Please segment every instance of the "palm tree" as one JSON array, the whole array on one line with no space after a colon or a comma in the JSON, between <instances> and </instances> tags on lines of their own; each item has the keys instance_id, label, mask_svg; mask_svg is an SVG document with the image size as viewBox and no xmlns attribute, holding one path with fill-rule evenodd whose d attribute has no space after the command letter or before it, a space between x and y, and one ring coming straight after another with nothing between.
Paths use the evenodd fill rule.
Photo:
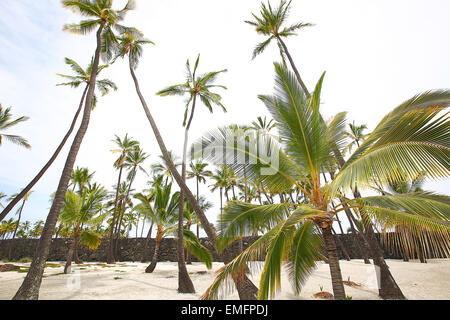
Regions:
<instances>
[{"instance_id":1,"label":"palm tree","mask_svg":"<svg viewBox=\"0 0 450 320\"><path fill-rule=\"evenodd\" d=\"M223 193L229 186L229 171L227 167L223 165L221 169L216 169L216 173L211 176L213 177L211 177L215 182L214 184L210 186L211 188L211 192L213 192L218 189L219 189L220 199L220 215L224 214L223 213Z\"/></svg>"},{"instance_id":2,"label":"palm tree","mask_svg":"<svg viewBox=\"0 0 450 320\"><path fill-rule=\"evenodd\" d=\"M18 219L16 223L16 228L15 226L14 232L11 239L14 240L17 232L20 225L21 217L22 217L22 213L25 203L26 202L33 191L29 191L31 192L27 192L23 198L23 202L18 211ZM11 243L9 247L8 255L8 259L11 259L12 255L12 251L14 246L14 241L11 241ZM10 199L15 197L18 195L16 194L15 194L11 196Z\"/></svg>"},{"instance_id":3,"label":"palm tree","mask_svg":"<svg viewBox=\"0 0 450 320\"><path fill-rule=\"evenodd\" d=\"M88 185L92 178L95 173L96 172L90 173L88 168L81 168L77 167L76 169L72 171L71 178L71 183L73 187L72 191L75 191L75 189L78 185L78 192L81 196L85 188L87 184Z\"/></svg>"},{"instance_id":4,"label":"palm tree","mask_svg":"<svg viewBox=\"0 0 450 320\"><path fill-rule=\"evenodd\" d=\"M13 135L2 133L6 130L16 125L21 122L25 121L29 119L29 117L23 116L18 118L14 120L11 120L12 116L10 112L11 108L3 109L2 105L0 103L0 145L1 147L3 138L11 142L20 146L26 147L27 149L31 148L30 144L22 137L17 135Z\"/></svg>"},{"instance_id":5,"label":"palm tree","mask_svg":"<svg viewBox=\"0 0 450 320\"><path fill-rule=\"evenodd\" d=\"M56 159L71 134L74 128L79 115L82 109L86 94L89 86L91 73L93 66L93 60L85 71L83 70L78 63L71 59L65 57L65 62L70 66L75 73L74 76L58 74L60 76L70 80L68 82L57 84L57 86L70 86L77 89L83 83L85 86L79 105L68 131L51 157L45 165L23 190L14 198L2 212L0 215L0 222L9 212L23 197L26 193L30 191ZM110 80L106 79L96 80L97 86L102 96L103 96L109 93L111 89L117 90L117 86ZM107 65L98 66L97 75L104 69L108 66ZM94 108L95 107L97 99L94 93L92 103Z\"/></svg>"},{"instance_id":6,"label":"palm tree","mask_svg":"<svg viewBox=\"0 0 450 320\"><path fill-rule=\"evenodd\" d=\"M62 224L70 228L70 235L72 239L72 242L68 251L66 263L64 270L66 274L71 272L71 265L74 255L75 249L79 243L86 245L91 249L96 249L100 243L100 234L88 229L84 230L82 227L92 222L93 217L101 211L102 207L102 202L105 198L107 194L103 187L97 187L93 190L84 189L80 195L68 189L66 196L60 215Z\"/></svg>"},{"instance_id":7,"label":"palm tree","mask_svg":"<svg viewBox=\"0 0 450 320\"><path fill-rule=\"evenodd\" d=\"M281 263L286 259L291 270L290 275L297 293L321 256L321 241L327 253L335 299L344 299L345 295L336 247L331 231L334 216L348 207L358 210L366 228L373 218L386 228L396 225L408 226L415 230L424 230L435 233L441 242L446 244L449 227L447 223L450 207L447 200L425 194L397 197L375 196L350 199L343 198L344 192L353 191L356 184L361 188L368 188L375 179L380 185L399 180L398 172L407 172L410 180L412 175L422 173L428 178L448 177L450 173L445 155L448 149L448 115L438 115L450 102L450 91L434 91L415 96L395 109L384 118L361 146L350 157L331 182L321 184L321 173L326 171L334 157L333 149L335 145L343 147L345 120L345 113L339 113L329 122L325 124L321 121L320 108L320 95L324 74L320 79L311 98L307 98L294 75L279 64L275 64L276 76L276 95L260 97L277 123L281 143L269 136L254 136L252 140L258 148L242 149L243 144L231 129L221 128L202 138L196 147L216 148L226 145L227 156L235 153L244 154L256 160L256 164L246 165L246 172L252 180L259 179L272 189L286 190L296 185L309 200L304 203L288 203L257 205L235 201L229 203L220 222L221 237L217 249L223 249L231 242L257 230L266 230L265 234L221 270L202 298L216 298L218 290L228 276L249 262L260 257L266 252L264 268L260 278L259 299L265 299L273 295L280 284ZM201 155L207 154L206 161L220 162L223 156L202 150ZM255 150L269 150L271 155L277 155L276 162L269 161ZM380 295L385 298L405 298L397 292L384 292L380 287ZM229 164L239 176L243 175L242 164ZM381 268L388 265L375 256L374 263ZM237 144L227 144L231 138L238 139ZM340 201L336 207L330 206L333 200ZM380 282L395 281L381 277Z\"/></svg>"},{"instance_id":8,"label":"palm tree","mask_svg":"<svg viewBox=\"0 0 450 320\"><path fill-rule=\"evenodd\" d=\"M263 119L261 116L258 116L256 121L253 121L252 124L252 129L262 131L262 133L267 134L273 129L276 128L276 124L273 119L271 119L268 121L267 122L266 115Z\"/></svg>"},{"instance_id":9,"label":"palm tree","mask_svg":"<svg viewBox=\"0 0 450 320\"><path fill-rule=\"evenodd\" d=\"M138 145L133 151L128 154L125 162L124 167L131 169L128 174L127 179L130 181L128 186L127 191L125 198L129 198L132 184L136 176L138 169L146 174L147 174L146 170L140 165L149 157ZM125 212L126 206L126 202L122 202L122 211ZM137 237L137 226L136 224L136 239ZM137 223L140 221L137 219Z\"/></svg>"},{"instance_id":10,"label":"palm tree","mask_svg":"<svg viewBox=\"0 0 450 320\"><path fill-rule=\"evenodd\" d=\"M49 213L32 262L28 273L13 299L17 300L30 299L34 300L38 299L41 280L49 250L50 243L64 200L73 167L81 144L87 130L90 118L92 103L96 85L96 81L100 58L100 54L105 62L109 61L113 55L117 42L113 30L123 31L127 28L117 23L124 19L126 13L133 8L134 1L128 1L125 7L121 10L114 10L112 7L112 1L88 0L76 0L72 1L64 0L62 3L64 7L89 18L88 20L84 20L77 24L71 24L65 25L63 29L70 32L78 34L85 34L89 33L97 28L96 37L96 47L90 79L90 84L86 95L84 111L81 123L68 154L52 205Z\"/></svg>"},{"instance_id":11,"label":"palm tree","mask_svg":"<svg viewBox=\"0 0 450 320\"><path fill-rule=\"evenodd\" d=\"M29 236L28 234L31 228L31 224L30 221L24 221L20 226L19 230L17 232L17 236L20 238L27 238Z\"/></svg>"},{"instance_id":12,"label":"palm tree","mask_svg":"<svg viewBox=\"0 0 450 320\"><path fill-rule=\"evenodd\" d=\"M137 94L140 100L147 118L151 126L161 151L163 157L173 177L188 200L193 207L199 218L203 227L214 247L216 243L216 233L203 211L198 204L194 196L179 173L170 157L159 130L140 89L139 83L135 73L139 59L142 54L142 43L137 43L136 40L142 39L142 37L138 38L130 34L123 34L127 37L132 36L132 41L124 42L128 45L122 47L120 51L120 56L124 57L128 55L130 73L134 82ZM248 290L249 281L244 274L242 282L240 278L236 280L241 299L253 299L253 293L255 288L251 288L251 290ZM224 261L229 261L230 257L226 255L223 255Z\"/></svg>"},{"instance_id":13,"label":"palm tree","mask_svg":"<svg viewBox=\"0 0 450 320\"><path fill-rule=\"evenodd\" d=\"M199 199L199 183L206 183L206 179L207 177L211 177L213 175L211 171L205 169L207 168L208 164L203 162L200 160L194 163L192 162L190 163L190 167L191 171L187 171L187 179L195 178L196 180L196 197L198 201ZM197 238L199 238L199 224L197 224Z\"/></svg>"},{"instance_id":14,"label":"palm tree","mask_svg":"<svg viewBox=\"0 0 450 320\"><path fill-rule=\"evenodd\" d=\"M247 23L255 27L257 33L268 37L267 39L256 46L253 52L253 58L260 54L265 50L272 40L276 41L280 49L280 53L284 63L284 56L286 55L294 72L296 77L307 97L311 96L306 86L302 80L287 47L284 42L283 38L296 35L296 31L305 27L314 26L310 23L297 23L287 27L282 27L288 17L291 1L287 2L282 0L277 8L273 9L268 1L267 7L264 3L261 3L260 17L252 13L253 17L256 21L244 21Z\"/></svg>"},{"instance_id":15,"label":"palm tree","mask_svg":"<svg viewBox=\"0 0 450 320\"><path fill-rule=\"evenodd\" d=\"M9 234L13 233L16 227L16 220L15 222L13 218L10 218L10 219L2 221L0 225L0 237L1 235L2 239L6 239L7 238Z\"/></svg>"},{"instance_id":16,"label":"palm tree","mask_svg":"<svg viewBox=\"0 0 450 320\"><path fill-rule=\"evenodd\" d=\"M186 180L186 164L188 137L189 130L192 122L195 110L197 97L199 98L212 114L213 110L212 104L218 105L226 112L225 108L221 102L221 96L209 90L216 87L227 89L223 86L213 84L218 75L226 70L207 73L196 78L196 73L200 55L198 55L193 71L191 71L190 64L188 59L186 64L187 76L185 83L171 86L156 93L161 96L178 95L183 95L187 94L189 98L185 108L183 124L185 131L182 164L182 171L181 175L184 183ZM181 189L179 210L178 233L178 247L179 283L179 291L185 293L191 293L195 291L186 268L183 250L184 247L183 226L184 193ZM190 115L188 121L187 118L189 111L190 106Z\"/></svg>"},{"instance_id":17,"label":"palm tree","mask_svg":"<svg viewBox=\"0 0 450 320\"><path fill-rule=\"evenodd\" d=\"M158 256L160 244L163 238L174 233L177 228L178 217L177 214L180 192L171 193L172 183L164 186L157 186L154 193L147 195L140 193L133 196L141 202L134 208L139 212L151 218L157 229L155 241L155 248L151 262L144 272L148 273L152 273L154 270L158 261ZM187 230L184 230L185 245L188 250L207 265L209 269L212 267L212 257L208 250L203 246L200 243L193 233Z\"/></svg>"},{"instance_id":18,"label":"palm tree","mask_svg":"<svg viewBox=\"0 0 450 320\"><path fill-rule=\"evenodd\" d=\"M7 195L2 192L0 192L0 201L2 201L2 199L6 197ZM0 206L3 207L4 207L2 203L0 202Z\"/></svg>"},{"instance_id":19,"label":"palm tree","mask_svg":"<svg viewBox=\"0 0 450 320\"><path fill-rule=\"evenodd\" d=\"M365 124L359 126L355 124L354 120L353 123L349 124L350 131L349 131L344 134L350 139L350 143L345 148L343 153L351 153L352 149L355 144L358 149L360 145L368 135L369 134L365 134L362 132L368 128Z\"/></svg>"},{"instance_id":20,"label":"palm tree","mask_svg":"<svg viewBox=\"0 0 450 320\"><path fill-rule=\"evenodd\" d=\"M247 22L256 27L257 32L264 35L270 36L266 41L260 44L255 48L254 53L259 54L270 42L274 34L280 34L279 30L282 24L285 20L289 11L290 2L286 5L286 1L281 1L280 6L274 10L268 4L268 8L262 3L261 18L254 16L256 22ZM361 229L358 229L368 246L375 262L379 262L383 264L380 268L381 270L381 277L384 279L391 279L391 281L382 281L380 292L390 292L387 296L392 296L396 291L399 298L403 295L393 279L393 278L387 267L384 263L383 254L374 234L372 225L367 225L367 235L362 233ZM285 52L292 68L299 83L304 91L304 93L309 99L310 95L306 86L303 82L291 56L287 50L286 46L280 37L277 37L282 41L278 41L280 52L285 67L286 65L284 55ZM333 179L336 170L340 169L344 165L345 161L337 145L332 147L336 160L334 166L330 173L331 179ZM313 26L310 24L304 24L300 23L282 30L286 32L285 36L295 35L292 31L305 26ZM355 219L350 209L346 207L345 212L350 221ZM360 197L359 192L355 189L354 194L355 199ZM363 253L365 257L368 253ZM322 118L320 121L325 122Z\"/></svg>"},{"instance_id":21,"label":"palm tree","mask_svg":"<svg viewBox=\"0 0 450 320\"><path fill-rule=\"evenodd\" d=\"M164 156L160 155L159 154L160 161L161 159L160 163L156 163L151 165L151 167L152 171L156 174L160 174L165 177L165 184L168 184L169 180L173 181L173 177L169 167L169 163L165 160ZM178 168L181 164L182 163L178 162L178 158L172 151L168 151L168 156L171 162L174 164L175 168Z\"/></svg>"},{"instance_id":22,"label":"palm tree","mask_svg":"<svg viewBox=\"0 0 450 320\"><path fill-rule=\"evenodd\" d=\"M114 162L114 167L119 169L118 181L117 183L113 214L111 228L110 227L109 245L107 253L107 264L115 263L114 251L115 247L114 234L114 228L117 222L117 212L119 208L119 204L118 200L119 194L119 189L121 185L121 180L124 164L127 158L128 154L134 151L138 147L139 143L131 138L128 138L128 134L126 134L123 140L116 135L113 141L117 146L119 148L111 151L114 152L119 152L120 154L118 159Z\"/></svg>"},{"instance_id":23,"label":"palm tree","mask_svg":"<svg viewBox=\"0 0 450 320\"><path fill-rule=\"evenodd\" d=\"M163 187L157 187L155 191L154 204L152 208L150 201L152 195L146 196L142 194L136 194L135 198L142 202L135 207L137 211L152 217L152 221L155 225L157 230L155 241L155 248L152 260L150 264L145 271L147 273L152 273L156 266L158 259L159 247L162 240L165 236L172 232L177 223L176 209L178 209L179 201L179 191L171 195L171 190L172 184L170 183Z\"/></svg>"},{"instance_id":24,"label":"palm tree","mask_svg":"<svg viewBox=\"0 0 450 320\"><path fill-rule=\"evenodd\" d=\"M432 252L439 252L444 256L448 255L448 249L446 246L442 246L438 239L435 239L434 234L425 232L418 233L405 226L396 226L393 238L388 238L387 241L388 245L392 245L401 251L404 261L409 261L409 258L417 255L421 263L426 263L426 259L430 254ZM389 182L385 189L381 188L376 188L381 194L387 196L408 194L410 196L414 196L417 194L429 194L442 199L445 200L447 196L442 196L432 192L423 190L423 185L424 181L421 174L409 182L407 177L395 182Z\"/></svg>"}]
</instances>

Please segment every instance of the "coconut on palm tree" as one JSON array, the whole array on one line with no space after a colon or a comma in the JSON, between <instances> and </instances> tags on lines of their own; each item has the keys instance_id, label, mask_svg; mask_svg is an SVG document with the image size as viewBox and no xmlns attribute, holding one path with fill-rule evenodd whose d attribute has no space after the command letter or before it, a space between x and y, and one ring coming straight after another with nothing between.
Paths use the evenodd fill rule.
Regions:
<instances>
[{"instance_id":1,"label":"coconut on palm tree","mask_svg":"<svg viewBox=\"0 0 450 320\"><path fill-rule=\"evenodd\" d=\"M450 103L450 93L446 91L433 91L418 95L396 108L384 118L361 146L350 157L332 180L324 184L321 175L335 159L333 150L336 145L342 150L345 146L345 113L339 113L327 123L321 122L320 103L323 75L317 84L311 98L307 97L293 74L280 65L275 63L276 77L276 95L260 97L275 120L280 134L280 141L269 136L252 136L255 148L245 149L243 140L248 134L237 136L235 131L225 128L214 131L201 139L196 149L209 156L204 159L219 163L223 157L204 149L225 147L226 154L246 155L256 161L245 166L249 179L260 179L263 184L273 189L284 190L296 185L308 199L303 203L283 202L279 204L257 205L235 201L228 204L220 223L221 237L217 245L219 249L225 248L230 242L256 230L266 230L264 234L240 255L222 269L203 297L214 298L218 296L219 289L229 276L245 264L262 257L266 253L263 271L260 278L259 299L272 297L280 285L281 266L285 261L290 270L290 278L298 292L322 255L321 244L327 253L335 299L344 299L345 295L336 247L331 231L333 220L336 214L345 210L347 205L359 212L366 226L374 220L387 228L403 225L433 233L443 243L447 243L449 203L437 197L421 194L411 197L407 195L389 197L375 196L353 199L345 198L345 193L353 191L356 184L360 190L367 188L376 180L381 185L400 179L399 171L408 172L407 178L412 179L411 174L422 174L427 178L441 178L450 176L447 160L448 156L448 116L439 116L440 112ZM239 176L243 175L243 164L229 163ZM396 293L382 292L382 285L379 294L386 298L401 298ZM269 159L255 150L265 150L274 157ZM374 261L380 268L385 265L384 261ZM381 277L380 282L394 280ZM237 143L230 143L229 139L237 139ZM339 202L335 207L331 205L332 201Z\"/></svg>"},{"instance_id":2,"label":"coconut on palm tree","mask_svg":"<svg viewBox=\"0 0 450 320\"><path fill-rule=\"evenodd\" d=\"M64 7L89 19L83 20L79 23L65 25L63 29L76 34L86 34L96 30L96 45L90 79L90 84L86 96L82 120L68 154L49 214L48 214L44 228L35 252L33 260L24 281L19 289L13 299L17 300L22 299L38 299L40 286L45 264L48 254L52 236L62 207L73 167L83 139L87 131L89 123L99 64L101 55L104 61L108 62L116 51L116 47L117 42L114 31L123 32L126 28L118 23L124 19L127 12L134 7L134 1L128 1L124 8L120 10L115 10L112 6L112 1L86 0L77 0L71 1L65 0L61 2Z\"/></svg>"}]
</instances>

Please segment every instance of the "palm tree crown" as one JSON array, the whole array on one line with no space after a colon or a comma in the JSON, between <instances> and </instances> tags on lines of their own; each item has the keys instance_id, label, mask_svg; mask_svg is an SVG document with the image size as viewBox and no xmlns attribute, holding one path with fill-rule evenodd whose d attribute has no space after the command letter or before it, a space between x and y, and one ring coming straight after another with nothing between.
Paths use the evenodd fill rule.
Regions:
<instances>
[{"instance_id":1,"label":"palm tree crown","mask_svg":"<svg viewBox=\"0 0 450 320\"><path fill-rule=\"evenodd\" d=\"M11 142L27 148L31 148L30 144L28 143L26 139L17 135L13 135L2 133L6 130L16 125L21 122L28 120L29 118L25 116L20 117L14 120L11 120L12 116L10 112L11 108L3 109L2 105L0 103L0 145L1 147L3 138Z\"/></svg>"},{"instance_id":2,"label":"palm tree crown","mask_svg":"<svg viewBox=\"0 0 450 320\"><path fill-rule=\"evenodd\" d=\"M254 14L251 15L254 17L255 21L244 21L247 23L255 27L257 32L257 33L270 37L257 45L253 52L253 58L262 53L274 38L279 42L281 37L287 37L296 35L296 31L304 27L313 26L311 23L303 23L299 22L288 27L282 27L288 17L291 2L281 1L279 6L273 10L269 2L267 4L261 3L260 17ZM281 55L284 57L284 51L280 43L279 43Z\"/></svg>"},{"instance_id":3,"label":"palm tree crown","mask_svg":"<svg viewBox=\"0 0 450 320\"><path fill-rule=\"evenodd\" d=\"M226 89L226 87L221 85L215 85L213 84L219 74L228 70L224 69L219 71L209 72L196 77L196 73L199 62L200 55L198 55L193 70L191 70L189 58L186 63L186 73L187 75L185 83L174 85L157 92L157 94L161 96L176 95L183 95L188 94L189 97L186 103L183 124L185 127L190 103L193 102L193 106L191 112L193 115L193 108L195 108L195 100L198 96L211 113L213 112L212 103L220 106L226 113L226 109L221 102L221 97L219 94L211 92L210 89L218 87L219 88Z\"/></svg>"}]
</instances>

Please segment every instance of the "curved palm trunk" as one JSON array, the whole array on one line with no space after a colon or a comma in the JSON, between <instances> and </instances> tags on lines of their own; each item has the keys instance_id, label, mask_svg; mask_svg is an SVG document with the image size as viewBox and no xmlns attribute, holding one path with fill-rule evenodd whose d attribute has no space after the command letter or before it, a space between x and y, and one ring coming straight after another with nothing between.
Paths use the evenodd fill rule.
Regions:
<instances>
[{"instance_id":1,"label":"curved palm trunk","mask_svg":"<svg viewBox=\"0 0 450 320\"><path fill-rule=\"evenodd\" d=\"M402 300L406 300L406 298L403 294L389 270L389 268L384 259L382 249L381 249L370 222L365 223L367 242L372 253L374 263L379 287L379 294L383 299ZM364 221L369 221L363 212L361 212L362 217Z\"/></svg>"},{"instance_id":2,"label":"curved palm trunk","mask_svg":"<svg viewBox=\"0 0 450 320\"><path fill-rule=\"evenodd\" d=\"M278 36L277 39L283 48L283 50L286 54L296 77L304 92L308 99L309 97L310 99L310 94L306 86L302 80L299 73L291 56L285 44L281 38L281 37Z\"/></svg>"},{"instance_id":3,"label":"curved palm trunk","mask_svg":"<svg viewBox=\"0 0 450 320\"><path fill-rule=\"evenodd\" d=\"M377 241L375 241L368 236L367 242L370 250L374 258L374 262L380 269L380 276L383 280L380 284L381 287L380 292L380 297L387 299L393 299L394 296L396 300L397 299L405 299L405 298L400 289L396 283L390 272L388 267L384 260L381 249ZM301 78L299 73L287 48L283 41L279 36L277 39L280 43L282 47L288 58L292 68L299 82L307 97L311 97L304 83ZM339 164L341 167L345 162L342 157L342 156L338 150L334 150L336 156L337 156ZM372 224L370 224L369 232L373 232ZM366 263L368 261L365 259Z\"/></svg>"},{"instance_id":4,"label":"curved palm trunk","mask_svg":"<svg viewBox=\"0 0 450 320\"><path fill-rule=\"evenodd\" d=\"M332 281L332 285L333 289L334 299L339 300L344 300L346 296L344 286L342 281L342 277L339 263L338 250L337 252L336 244L331 231L331 223L326 223L319 225L322 231L322 235L324 240L324 244L328 255L328 262Z\"/></svg>"},{"instance_id":5,"label":"curved palm trunk","mask_svg":"<svg viewBox=\"0 0 450 320\"><path fill-rule=\"evenodd\" d=\"M14 245L14 240L18 229L20 225L21 217L23 208L26 201L25 199L24 199L21 206L19 211L19 215L11 240L8 252L8 260L11 260L12 256L12 253Z\"/></svg>"},{"instance_id":6,"label":"curved palm trunk","mask_svg":"<svg viewBox=\"0 0 450 320\"><path fill-rule=\"evenodd\" d=\"M15 300L37 300L39 295L39 291L46 260L48 256L52 237L64 200L75 161L83 139L88 127L91 112L92 100L94 93L98 68L101 46L101 34L104 27L105 23L102 23L97 32L97 45L91 75L91 81L86 98L82 121L68 154L58 186L55 197L48 215L40 238L29 270L21 286L13 298Z\"/></svg>"},{"instance_id":7,"label":"curved palm trunk","mask_svg":"<svg viewBox=\"0 0 450 320\"><path fill-rule=\"evenodd\" d=\"M79 235L78 231L76 231L73 237L72 242L69 247L69 249L67 255L66 263L64 269L64 273L66 274L70 274L71 272L71 268L72 262L74 259L75 254L79 241ZM80 263L75 260L75 263L78 264Z\"/></svg>"},{"instance_id":8,"label":"curved palm trunk","mask_svg":"<svg viewBox=\"0 0 450 320\"><path fill-rule=\"evenodd\" d=\"M141 92L137 78L132 67L131 60L129 65L130 69L130 72L134 82L137 94L140 100L147 118L148 118L156 139L166 162L172 175L195 211L204 229L214 248L216 247L216 234L203 211L196 200L195 197L189 189L176 169L169 155L158 128L149 110L145 100ZM249 289L245 290L251 293L244 296L247 300L252 300L256 299L258 289L257 289L245 275L246 282L235 281L238 291L243 288ZM251 283L251 286L248 284Z\"/></svg>"},{"instance_id":9,"label":"curved palm trunk","mask_svg":"<svg viewBox=\"0 0 450 320\"><path fill-rule=\"evenodd\" d=\"M61 142L50 159L26 187L10 202L0 214L0 221L2 221L10 211L33 187L40 179L47 170L52 164L62 149L72 132L74 128L79 115L82 109L83 104L85 97L87 91L89 86L86 85L78 108L75 114L71 125L69 129Z\"/></svg>"},{"instance_id":10,"label":"curved palm trunk","mask_svg":"<svg viewBox=\"0 0 450 320\"><path fill-rule=\"evenodd\" d=\"M148 247L151 237L152 230L153 226L153 221L152 223L149 230L143 247L141 259L141 262L147 262L148 251Z\"/></svg>"},{"instance_id":11,"label":"curved palm trunk","mask_svg":"<svg viewBox=\"0 0 450 320\"><path fill-rule=\"evenodd\" d=\"M123 172L123 166L121 166L119 170L119 173L117 185L115 199L115 204L112 221L109 234L109 243L107 255L107 263L110 264L115 263L114 250L115 246L114 235L114 230L116 222L116 218L118 205L118 197L121 180L122 170Z\"/></svg>"},{"instance_id":12,"label":"curved palm trunk","mask_svg":"<svg viewBox=\"0 0 450 320\"><path fill-rule=\"evenodd\" d=\"M156 266L158 261L158 257L160 245L160 243L162 239L161 231L161 227L159 225L158 227L158 231L155 240L155 247L151 263L150 264L145 270L146 273L152 273L154 270Z\"/></svg>"}]
</instances>

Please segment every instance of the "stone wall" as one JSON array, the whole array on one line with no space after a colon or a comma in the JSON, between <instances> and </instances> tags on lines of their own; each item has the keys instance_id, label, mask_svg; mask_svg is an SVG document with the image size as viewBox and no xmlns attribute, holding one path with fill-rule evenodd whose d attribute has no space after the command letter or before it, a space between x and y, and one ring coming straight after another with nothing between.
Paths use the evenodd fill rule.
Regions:
<instances>
[{"instance_id":1,"label":"stone wall","mask_svg":"<svg viewBox=\"0 0 450 320\"><path fill-rule=\"evenodd\" d=\"M120 246L119 255L119 261L140 261L145 240L144 238L132 238L130 239L121 239L119 243ZM339 253L341 259L345 259L339 241L344 245L351 259L363 259L356 243L357 239L351 234L340 234L335 236ZM26 257L33 257L34 252L38 239L15 239L11 259L16 260ZM83 261L106 261L106 251L108 247L109 239L103 239L100 246L97 250L91 250L84 246L79 245L79 258ZM69 239L58 238L60 239L53 239L52 242L48 259L50 261L65 261L70 241ZM159 261L177 261L176 244L176 240L172 238L162 239L159 254ZM401 255L393 248L389 248L380 241L384 254L385 258L394 259L402 259ZM7 259L8 251L11 240L0 240L0 259ZM153 253L155 244L154 239L150 239L149 248L147 255L147 260L150 260ZM243 239L243 247L246 248L259 237L248 237ZM231 252L234 256L239 252L239 246L237 242L232 245ZM211 250L211 244L207 238L200 238L201 243ZM213 261L220 261L218 256L214 254ZM197 261L195 257L192 257L192 261Z\"/></svg>"}]
</instances>

